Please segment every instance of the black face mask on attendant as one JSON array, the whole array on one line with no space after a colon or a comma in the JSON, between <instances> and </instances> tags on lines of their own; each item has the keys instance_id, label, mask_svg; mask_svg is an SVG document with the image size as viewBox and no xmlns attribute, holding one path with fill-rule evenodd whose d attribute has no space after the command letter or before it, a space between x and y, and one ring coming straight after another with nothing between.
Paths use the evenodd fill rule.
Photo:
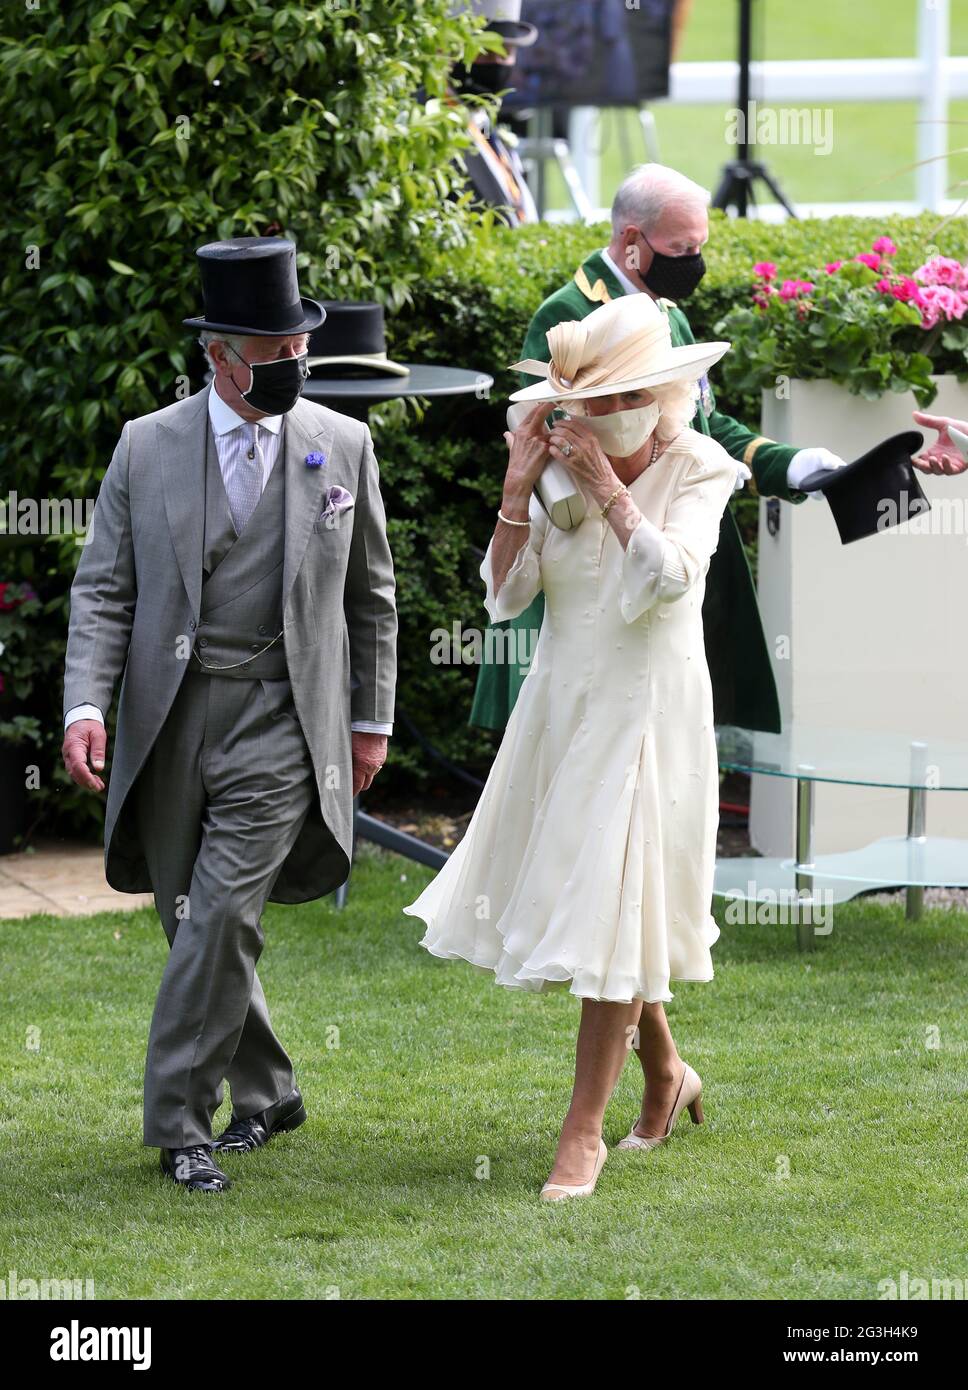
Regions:
<instances>
[{"instance_id":1,"label":"black face mask on attendant","mask_svg":"<svg viewBox=\"0 0 968 1390\"><path fill-rule=\"evenodd\" d=\"M475 96L492 96L513 86L511 79L512 65L490 63L467 66L462 64L455 65L451 74L452 86L458 91L464 94Z\"/></svg>"},{"instance_id":2,"label":"black face mask on attendant","mask_svg":"<svg viewBox=\"0 0 968 1390\"><path fill-rule=\"evenodd\" d=\"M645 285L656 297L664 297L676 301L688 297L696 288L705 274L706 267L702 253L672 257L656 251L645 236L639 232L654 256L648 270L642 277Z\"/></svg>"},{"instance_id":3,"label":"black face mask on attendant","mask_svg":"<svg viewBox=\"0 0 968 1390\"><path fill-rule=\"evenodd\" d=\"M309 374L307 362L309 350L296 356L260 363L249 363L232 347L233 352L250 370L252 381L248 391L239 391L242 398L254 409L269 415L284 414L293 408L300 396Z\"/></svg>"}]
</instances>

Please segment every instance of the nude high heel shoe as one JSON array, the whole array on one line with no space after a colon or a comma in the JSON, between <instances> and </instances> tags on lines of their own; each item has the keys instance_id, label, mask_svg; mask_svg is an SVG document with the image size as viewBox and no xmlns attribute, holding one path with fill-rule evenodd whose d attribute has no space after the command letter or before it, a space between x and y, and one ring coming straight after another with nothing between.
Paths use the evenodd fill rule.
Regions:
<instances>
[{"instance_id":1,"label":"nude high heel shoe","mask_svg":"<svg viewBox=\"0 0 968 1390\"><path fill-rule=\"evenodd\" d=\"M592 1177L587 1183L576 1185L554 1184L546 1181L539 1195L540 1200L546 1202L554 1202L591 1194L595 1188L598 1178L607 1156L607 1149L604 1142L600 1140L599 1151Z\"/></svg>"},{"instance_id":2,"label":"nude high heel shoe","mask_svg":"<svg viewBox=\"0 0 968 1390\"><path fill-rule=\"evenodd\" d=\"M678 1093L664 1134L660 1136L641 1136L635 1133L634 1127L627 1136L618 1143L617 1148L623 1150L651 1150L669 1138L682 1110L688 1107L693 1124L702 1124L704 1119L701 1101L702 1082L699 1076L688 1064L684 1064L684 1072Z\"/></svg>"}]
</instances>

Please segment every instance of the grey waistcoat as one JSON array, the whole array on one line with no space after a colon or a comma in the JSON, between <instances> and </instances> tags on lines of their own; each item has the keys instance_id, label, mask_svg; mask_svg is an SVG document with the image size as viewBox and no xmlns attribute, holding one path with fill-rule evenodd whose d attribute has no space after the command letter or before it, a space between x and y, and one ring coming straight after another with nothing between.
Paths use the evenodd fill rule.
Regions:
<instances>
[{"instance_id":1,"label":"grey waistcoat","mask_svg":"<svg viewBox=\"0 0 968 1390\"><path fill-rule=\"evenodd\" d=\"M211 423L207 431L203 575L200 614L191 665L195 671L211 666L231 668L209 673L235 678L279 678L289 675L283 641L282 589L285 527L285 445L283 440L262 496L240 536L236 532L218 460Z\"/></svg>"}]
</instances>

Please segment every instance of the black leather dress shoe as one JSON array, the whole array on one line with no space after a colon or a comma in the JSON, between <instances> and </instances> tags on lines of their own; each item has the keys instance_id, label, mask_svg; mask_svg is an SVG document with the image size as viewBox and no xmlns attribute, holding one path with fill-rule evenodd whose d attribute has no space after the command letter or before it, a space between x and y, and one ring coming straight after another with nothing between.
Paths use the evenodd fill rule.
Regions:
<instances>
[{"instance_id":1,"label":"black leather dress shoe","mask_svg":"<svg viewBox=\"0 0 968 1390\"><path fill-rule=\"evenodd\" d=\"M263 1145L275 1134L295 1129L305 1121L307 1117L299 1089L294 1089L289 1095L263 1111L247 1118L237 1118L233 1116L227 1128L213 1143L213 1151L225 1153L245 1153Z\"/></svg>"},{"instance_id":2,"label":"black leather dress shoe","mask_svg":"<svg viewBox=\"0 0 968 1390\"><path fill-rule=\"evenodd\" d=\"M177 1184L189 1190L212 1192L221 1191L231 1186L230 1180L212 1159L212 1147L207 1144L174 1149L162 1148L160 1152L160 1165L163 1173Z\"/></svg>"}]
</instances>

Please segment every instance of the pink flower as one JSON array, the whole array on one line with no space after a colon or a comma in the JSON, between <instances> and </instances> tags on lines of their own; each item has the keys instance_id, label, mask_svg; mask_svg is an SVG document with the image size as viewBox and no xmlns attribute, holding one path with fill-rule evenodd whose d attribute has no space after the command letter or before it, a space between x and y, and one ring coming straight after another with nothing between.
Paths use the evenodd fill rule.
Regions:
<instances>
[{"instance_id":1,"label":"pink flower","mask_svg":"<svg viewBox=\"0 0 968 1390\"><path fill-rule=\"evenodd\" d=\"M21 596L8 597L8 590L12 590L15 586L9 582L0 582L0 612L9 612L15 610L20 604L37 597L36 593L28 583L22 584L23 592Z\"/></svg>"},{"instance_id":2,"label":"pink flower","mask_svg":"<svg viewBox=\"0 0 968 1390\"><path fill-rule=\"evenodd\" d=\"M813 290L814 282L792 279L788 279L783 282L779 291L780 297L785 300L793 300Z\"/></svg>"},{"instance_id":3,"label":"pink flower","mask_svg":"<svg viewBox=\"0 0 968 1390\"><path fill-rule=\"evenodd\" d=\"M968 269L955 259L941 256L937 256L917 268L914 272L914 278L928 285L949 286L957 290L968 288Z\"/></svg>"},{"instance_id":4,"label":"pink flower","mask_svg":"<svg viewBox=\"0 0 968 1390\"><path fill-rule=\"evenodd\" d=\"M949 321L962 318L968 310L968 297L947 286L939 285L928 285L921 290L919 306L922 313L922 327L926 329L933 327L943 318Z\"/></svg>"},{"instance_id":5,"label":"pink flower","mask_svg":"<svg viewBox=\"0 0 968 1390\"><path fill-rule=\"evenodd\" d=\"M871 253L860 253L853 258L856 262L860 262L875 271L880 269L881 256Z\"/></svg>"},{"instance_id":6,"label":"pink flower","mask_svg":"<svg viewBox=\"0 0 968 1390\"><path fill-rule=\"evenodd\" d=\"M765 280L769 281L775 278L777 273L777 267L775 263L769 262L759 262L753 265L753 271L754 275Z\"/></svg>"},{"instance_id":7,"label":"pink flower","mask_svg":"<svg viewBox=\"0 0 968 1390\"><path fill-rule=\"evenodd\" d=\"M893 255L897 253L897 247L889 237L885 236L881 236L874 241L871 248L874 253L879 253L883 255Z\"/></svg>"},{"instance_id":8,"label":"pink flower","mask_svg":"<svg viewBox=\"0 0 968 1390\"><path fill-rule=\"evenodd\" d=\"M827 264L825 267L826 273L831 274L835 273L843 264L843 260L837 260Z\"/></svg>"},{"instance_id":9,"label":"pink flower","mask_svg":"<svg viewBox=\"0 0 968 1390\"><path fill-rule=\"evenodd\" d=\"M752 297L754 304L761 308L765 308L770 298L777 295L777 290L766 282L765 284L756 287L753 292Z\"/></svg>"},{"instance_id":10,"label":"pink flower","mask_svg":"<svg viewBox=\"0 0 968 1390\"><path fill-rule=\"evenodd\" d=\"M922 291L914 280L906 276L902 276L898 279L891 280L883 279L876 284L875 288L881 292L891 294L894 298L904 302L911 302L920 307L922 300Z\"/></svg>"}]
</instances>

